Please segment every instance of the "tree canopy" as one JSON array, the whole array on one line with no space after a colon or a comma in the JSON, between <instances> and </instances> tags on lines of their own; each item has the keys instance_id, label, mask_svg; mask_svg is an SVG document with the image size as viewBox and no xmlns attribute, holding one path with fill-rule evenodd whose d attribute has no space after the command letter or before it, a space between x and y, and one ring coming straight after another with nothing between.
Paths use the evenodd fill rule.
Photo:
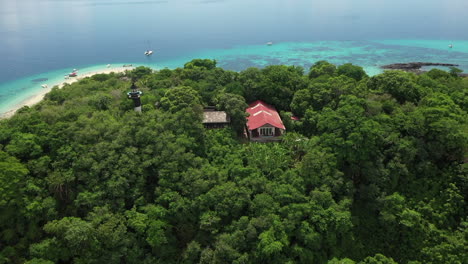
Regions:
<instances>
[{"instance_id":1,"label":"tree canopy","mask_svg":"<svg viewBox=\"0 0 468 264\"><path fill-rule=\"evenodd\" d=\"M326 263L439 264L468 263L468 163L468 81L451 72L432 70L420 75L392 70L369 78L359 65L346 64L337 66L325 61L316 62L307 73L302 67L277 65L234 72L217 67L214 60L198 59L187 63L181 68L156 71L143 67L125 73L93 76L59 89L54 87L38 105L21 108L13 117L0 121L0 263ZM263 144L249 142L243 138L247 103L260 99L274 106L281 112L287 131L280 142ZM231 127L222 129L203 129L202 110L204 106L213 106L231 115ZM133 80L142 91L143 113L134 113L132 102L126 97Z\"/></svg>"}]
</instances>

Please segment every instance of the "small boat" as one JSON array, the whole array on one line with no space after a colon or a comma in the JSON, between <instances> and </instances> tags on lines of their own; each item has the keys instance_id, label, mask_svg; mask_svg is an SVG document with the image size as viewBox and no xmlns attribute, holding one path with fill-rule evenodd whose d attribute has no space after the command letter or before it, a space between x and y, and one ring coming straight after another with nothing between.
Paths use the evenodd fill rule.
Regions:
<instances>
[{"instance_id":1,"label":"small boat","mask_svg":"<svg viewBox=\"0 0 468 264\"><path fill-rule=\"evenodd\" d=\"M269 46L273 45L273 42L268 42L265 44Z\"/></svg>"},{"instance_id":2,"label":"small boat","mask_svg":"<svg viewBox=\"0 0 468 264\"><path fill-rule=\"evenodd\" d=\"M451 44L447 46L450 48L453 48L453 44Z\"/></svg>"},{"instance_id":3,"label":"small boat","mask_svg":"<svg viewBox=\"0 0 468 264\"><path fill-rule=\"evenodd\" d=\"M153 54L153 50L151 50L151 45L149 39L147 42L147 50L143 53L147 56L151 56Z\"/></svg>"},{"instance_id":4,"label":"small boat","mask_svg":"<svg viewBox=\"0 0 468 264\"><path fill-rule=\"evenodd\" d=\"M74 70L74 72L68 74L68 77L76 77L77 75L77 74Z\"/></svg>"},{"instance_id":5,"label":"small boat","mask_svg":"<svg viewBox=\"0 0 468 264\"><path fill-rule=\"evenodd\" d=\"M79 70L77 69L73 69L72 73L73 72L77 72Z\"/></svg>"},{"instance_id":6,"label":"small boat","mask_svg":"<svg viewBox=\"0 0 468 264\"><path fill-rule=\"evenodd\" d=\"M121 67L132 67L134 65L130 64L126 64Z\"/></svg>"},{"instance_id":7,"label":"small boat","mask_svg":"<svg viewBox=\"0 0 468 264\"><path fill-rule=\"evenodd\" d=\"M42 88L48 88L48 85L46 84L41 85Z\"/></svg>"},{"instance_id":8,"label":"small boat","mask_svg":"<svg viewBox=\"0 0 468 264\"><path fill-rule=\"evenodd\" d=\"M105 67L110 68L111 66L111 64L107 64L107 66Z\"/></svg>"}]
</instances>

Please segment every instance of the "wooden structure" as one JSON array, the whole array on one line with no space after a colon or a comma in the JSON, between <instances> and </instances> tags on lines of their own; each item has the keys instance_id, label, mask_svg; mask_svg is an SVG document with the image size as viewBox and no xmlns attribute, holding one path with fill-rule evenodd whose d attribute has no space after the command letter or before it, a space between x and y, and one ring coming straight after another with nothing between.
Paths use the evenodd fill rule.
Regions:
<instances>
[{"instance_id":1,"label":"wooden structure","mask_svg":"<svg viewBox=\"0 0 468 264\"><path fill-rule=\"evenodd\" d=\"M230 124L230 118L228 114L224 111L216 111L213 107L209 107L204 109L203 118L203 124L205 128L211 129L224 128L229 126Z\"/></svg>"}]
</instances>

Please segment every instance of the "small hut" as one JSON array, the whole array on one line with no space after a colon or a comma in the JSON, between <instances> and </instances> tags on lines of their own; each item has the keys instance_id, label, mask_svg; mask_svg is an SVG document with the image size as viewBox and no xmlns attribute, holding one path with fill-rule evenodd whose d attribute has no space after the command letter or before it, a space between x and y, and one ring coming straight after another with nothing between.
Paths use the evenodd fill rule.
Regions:
<instances>
[{"instance_id":1,"label":"small hut","mask_svg":"<svg viewBox=\"0 0 468 264\"><path fill-rule=\"evenodd\" d=\"M214 107L208 107L204 109L203 116L203 124L205 128L212 129L224 128L229 126L230 122L230 118L228 114L224 111L216 111Z\"/></svg>"}]
</instances>

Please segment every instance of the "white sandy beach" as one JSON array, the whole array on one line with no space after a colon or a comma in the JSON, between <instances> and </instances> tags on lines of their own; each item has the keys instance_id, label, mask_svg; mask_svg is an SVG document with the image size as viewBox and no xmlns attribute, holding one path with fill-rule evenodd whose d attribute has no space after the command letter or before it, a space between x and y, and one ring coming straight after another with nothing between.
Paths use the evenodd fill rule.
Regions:
<instances>
[{"instance_id":1,"label":"white sandy beach","mask_svg":"<svg viewBox=\"0 0 468 264\"><path fill-rule=\"evenodd\" d=\"M61 88L66 84L70 84L82 79L88 77L92 76L96 74L108 74L113 72L115 73L119 73L134 69L134 67L109 67L111 68L106 68L95 71L85 71L82 75L78 70L78 77L71 77L68 79L64 79L62 82L53 84L47 87L42 89L36 94L15 105L8 111L0 114L0 119L4 119L13 116L16 111L24 106L32 106L40 102L44 97L47 93L51 91L53 87L57 86Z\"/></svg>"}]
</instances>

